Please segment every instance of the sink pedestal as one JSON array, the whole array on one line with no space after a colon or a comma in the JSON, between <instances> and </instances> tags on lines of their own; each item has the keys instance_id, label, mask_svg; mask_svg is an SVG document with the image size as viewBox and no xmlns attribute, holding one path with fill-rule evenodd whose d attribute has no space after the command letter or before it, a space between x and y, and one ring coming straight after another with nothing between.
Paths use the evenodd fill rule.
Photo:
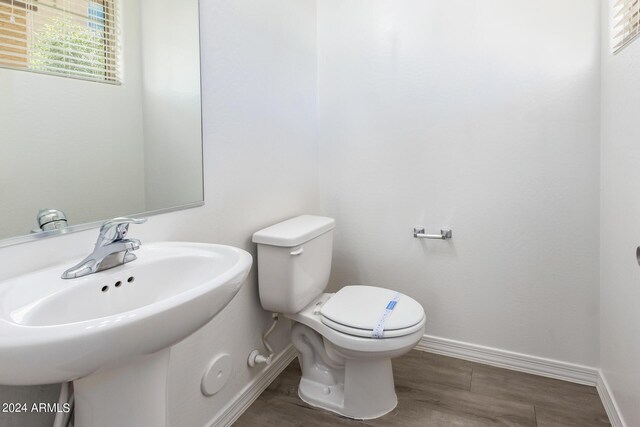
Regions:
<instances>
[{"instance_id":1,"label":"sink pedestal","mask_svg":"<svg viewBox=\"0 0 640 427\"><path fill-rule=\"evenodd\" d=\"M96 373L74 381L75 405L75 427L102 427L125 426L148 427L163 427L167 425L167 382L169 362L170 348L166 348L154 354L142 357L124 366L100 371Z\"/></svg>"}]
</instances>

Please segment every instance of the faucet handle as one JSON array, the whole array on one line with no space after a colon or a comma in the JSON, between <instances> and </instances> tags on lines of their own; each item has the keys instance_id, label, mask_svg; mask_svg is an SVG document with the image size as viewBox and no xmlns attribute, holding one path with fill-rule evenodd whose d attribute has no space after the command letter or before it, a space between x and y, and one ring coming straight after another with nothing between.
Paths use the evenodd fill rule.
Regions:
<instances>
[{"instance_id":1,"label":"faucet handle","mask_svg":"<svg viewBox=\"0 0 640 427\"><path fill-rule=\"evenodd\" d=\"M97 244L98 245L102 244L105 240L112 241L121 240L125 238L130 224L141 224L146 222L148 218L136 218L118 217L107 221L101 226ZM113 234L111 230L115 230Z\"/></svg>"}]
</instances>

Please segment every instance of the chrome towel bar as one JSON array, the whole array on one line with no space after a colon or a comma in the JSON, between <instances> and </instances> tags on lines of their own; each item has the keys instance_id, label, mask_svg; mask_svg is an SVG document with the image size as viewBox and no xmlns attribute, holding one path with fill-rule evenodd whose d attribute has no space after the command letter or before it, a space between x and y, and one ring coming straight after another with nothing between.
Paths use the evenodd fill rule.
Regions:
<instances>
[{"instance_id":1,"label":"chrome towel bar","mask_svg":"<svg viewBox=\"0 0 640 427\"><path fill-rule=\"evenodd\" d=\"M434 239L441 240L452 239L452 230L448 228L444 228L440 230L440 234L425 234L425 227L414 227L413 235L415 239L416 238Z\"/></svg>"}]
</instances>

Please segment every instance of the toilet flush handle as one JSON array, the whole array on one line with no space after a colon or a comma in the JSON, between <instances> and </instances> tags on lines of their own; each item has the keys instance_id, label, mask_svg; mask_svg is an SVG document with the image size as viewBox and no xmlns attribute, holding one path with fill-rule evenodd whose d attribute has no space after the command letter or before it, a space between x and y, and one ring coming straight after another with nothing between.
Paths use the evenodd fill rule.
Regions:
<instances>
[{"instance_id":1,"label":"toilet flush handle","mask_svg":"<svg viewBox=\"0 0 640 427\"><path fill-rule=\"evenodd\" d=\"M290 252L290 255L295 256L300 255L304 252L304 248L302 247L299 248L294 250Z\"/></svg>"}]
</instances>

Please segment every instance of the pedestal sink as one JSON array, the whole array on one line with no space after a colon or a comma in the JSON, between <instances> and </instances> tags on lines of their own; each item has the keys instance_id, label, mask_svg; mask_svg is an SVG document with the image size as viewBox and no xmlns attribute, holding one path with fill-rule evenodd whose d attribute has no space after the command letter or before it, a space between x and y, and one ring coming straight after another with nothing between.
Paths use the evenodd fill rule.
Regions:
<instances>
[{"instance_id":1,"label":"pedestal sink","mask_svg":"<svg viewBox=\"0 0 640 427\"><path fill-rule=\"evenodd\" d=\"M72 262L0 282L0 385L32 385L73 381L76 396L75 427L113 426L161 427L166 425L167 373L170 347L190 335L209 321L232 300L246 278L252 263L252 257L243 250L228 246L209 244L167 242L143 245L136 253L138 260L118 267L73 280L62 280L60 275Z\"/></svg>"}]
</instances>

